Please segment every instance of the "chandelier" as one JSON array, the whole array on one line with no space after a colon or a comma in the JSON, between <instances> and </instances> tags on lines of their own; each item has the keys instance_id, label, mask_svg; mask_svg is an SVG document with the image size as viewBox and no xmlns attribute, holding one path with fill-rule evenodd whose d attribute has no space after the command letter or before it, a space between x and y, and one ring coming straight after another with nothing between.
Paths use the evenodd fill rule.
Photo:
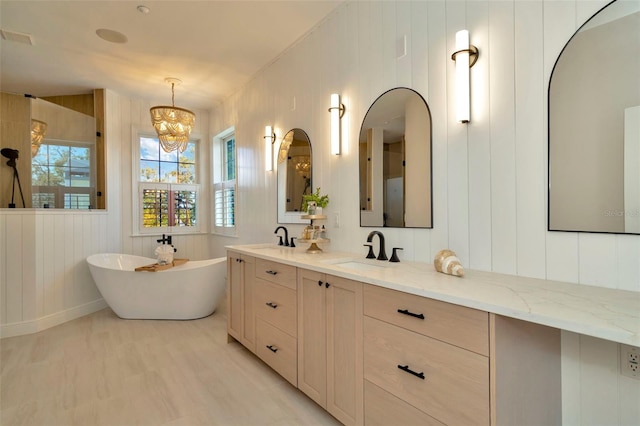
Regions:
<instances>
[{"instance_id":1,"label":"chandelier","mask_svg":"<svg viewBox=\"0 0 640 426\"><path fill-rule=\"evenodd\" d=\"M190 133L195 123L195 114L191 111L183 108L175 107L174 96L174 86L180 84L181 80L174 78L166 78L165 81L171 84L172 100L172 106L155 106L150 109L151 119L153 125L157 133L162 149L166 152L171 152L177 150L181 152L185 152L189 139Z\"/></svg>"},{"instance_id":2,"label":"chandelier","mask_svg":"<svg viewBox=\"0 0 640 426\"><path fill-rule=\"evenodd\" d=\"M47 127L47 123L32 118L31 123L31 153L32 157L36 156L46 133Z\"/></svg>"},{"instance_id":3,"label":"chandelier","mask_svg":"<svg viewBox=\"0 0 640 426\"><path fill-rule=\"evenodd\" d=\"M294 163L294 167L297 174L303 177L306 177L310 175L311 165L309 156L294 156L292 159Z\"/></svg>"}]
</instances>

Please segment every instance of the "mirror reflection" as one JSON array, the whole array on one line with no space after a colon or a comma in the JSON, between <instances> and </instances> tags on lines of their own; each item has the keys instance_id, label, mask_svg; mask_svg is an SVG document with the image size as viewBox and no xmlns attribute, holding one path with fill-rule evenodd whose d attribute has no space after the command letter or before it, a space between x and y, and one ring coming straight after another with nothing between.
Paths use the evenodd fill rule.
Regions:
<instances>
[{"instance_id":1,"label":"mirror reflection","mask_svg":"<svg viewBox=\"0 0 640 426\"><path fill-rule=\"evenodd\" d=\"M362 123L359 139L360 195L360 226L414 228L432 228L431 137L431 117L427 104L420 94L408 88L395 88L384 93L371 105Z\"/></svg>"},{"instance_id":2,"label":"mirror reflection","mask_svg":"<svg viewBox=\"0 0 640 426\"><path fill-rule=\"evenodd\" d=\"M638 78L640 74L640 1L616 1L604 8L580 28L569 41L560 55L553 70L549 88L549 230L640 234L640 84Z\"/></svg>"},{"instance_id":3,"label":"mirror reflection","mask_svg":"<svg viewBox=\"0 0 640 426\"><path fill-rule=\"evenodd\" d=\"M277 158L278 202L278 223L308 223L308 220L301 220L303 195L311 193L312 183L312 166L311 143L307 134L303 129L295 128L286 133L279 148Z\"/></svg>"},{"instance_id":4,"label":"mirror reflection","mask_svg":"<svg viewBox=\"0 0 640 426\"><path fill-rule=\"evenodd\" d=\"M45 208L88 209L97 207L96 193L96 122L94 117L39 99L31 99L31 171L32 207Z\"/></svg>"}]
</instances>

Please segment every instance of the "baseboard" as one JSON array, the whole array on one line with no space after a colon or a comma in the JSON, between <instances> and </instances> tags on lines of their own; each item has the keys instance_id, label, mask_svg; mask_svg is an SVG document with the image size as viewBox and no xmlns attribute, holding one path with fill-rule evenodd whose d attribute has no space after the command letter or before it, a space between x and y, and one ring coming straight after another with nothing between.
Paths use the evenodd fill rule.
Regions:
<instances>
[{"instance_id":1,"label":"baseboard","mask_svg":"<svg viewBox=\"0 0 640 426\"><path fill-rule=\"evenodd\" d=\"M32 320L0 325L0 338L5 338L35 333L98 311L107 307L107 305L103 298L62 311Z\"/></svg>"}]
</instances>

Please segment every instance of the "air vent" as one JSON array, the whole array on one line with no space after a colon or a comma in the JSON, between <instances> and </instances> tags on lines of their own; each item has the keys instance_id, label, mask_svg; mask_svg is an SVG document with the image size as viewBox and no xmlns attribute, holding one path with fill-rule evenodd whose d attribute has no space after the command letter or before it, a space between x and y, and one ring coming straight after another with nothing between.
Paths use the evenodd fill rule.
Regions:
<instances>
[{"instance_id":1,"label":"air vent","mask_svg":"<svg viewBox=\"0 0 640 426\"><path fill-rule=\"evenodd\" d=\"M21 33L17 32L4 30L0 30L0 34L4 40L22 43L30 45L34 45L33 39L30 34Z\"/></svg>"}]
</instances>

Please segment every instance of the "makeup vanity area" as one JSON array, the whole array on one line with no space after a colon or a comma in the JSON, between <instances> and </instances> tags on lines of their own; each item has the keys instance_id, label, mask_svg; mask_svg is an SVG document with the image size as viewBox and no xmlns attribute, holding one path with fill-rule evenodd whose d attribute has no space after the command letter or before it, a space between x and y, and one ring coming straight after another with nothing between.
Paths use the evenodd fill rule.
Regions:
<instances>
[{"instance_id":1,"label":"makeup vanity area","mask_svg":"<svg viewBox=\"0 0 640 426\"><path fill-rule=\"evenodd\" d=\"M432 265L413 262L393 263L364 259L364 255L326 251L320 254L308 254L302 249L265 245L228 246L228 335L245 346L344 424L561 424L560 329L640 347L640 294L633 292L468 270L463 278L437 273Z\"/></svg>"}]
</instances>

